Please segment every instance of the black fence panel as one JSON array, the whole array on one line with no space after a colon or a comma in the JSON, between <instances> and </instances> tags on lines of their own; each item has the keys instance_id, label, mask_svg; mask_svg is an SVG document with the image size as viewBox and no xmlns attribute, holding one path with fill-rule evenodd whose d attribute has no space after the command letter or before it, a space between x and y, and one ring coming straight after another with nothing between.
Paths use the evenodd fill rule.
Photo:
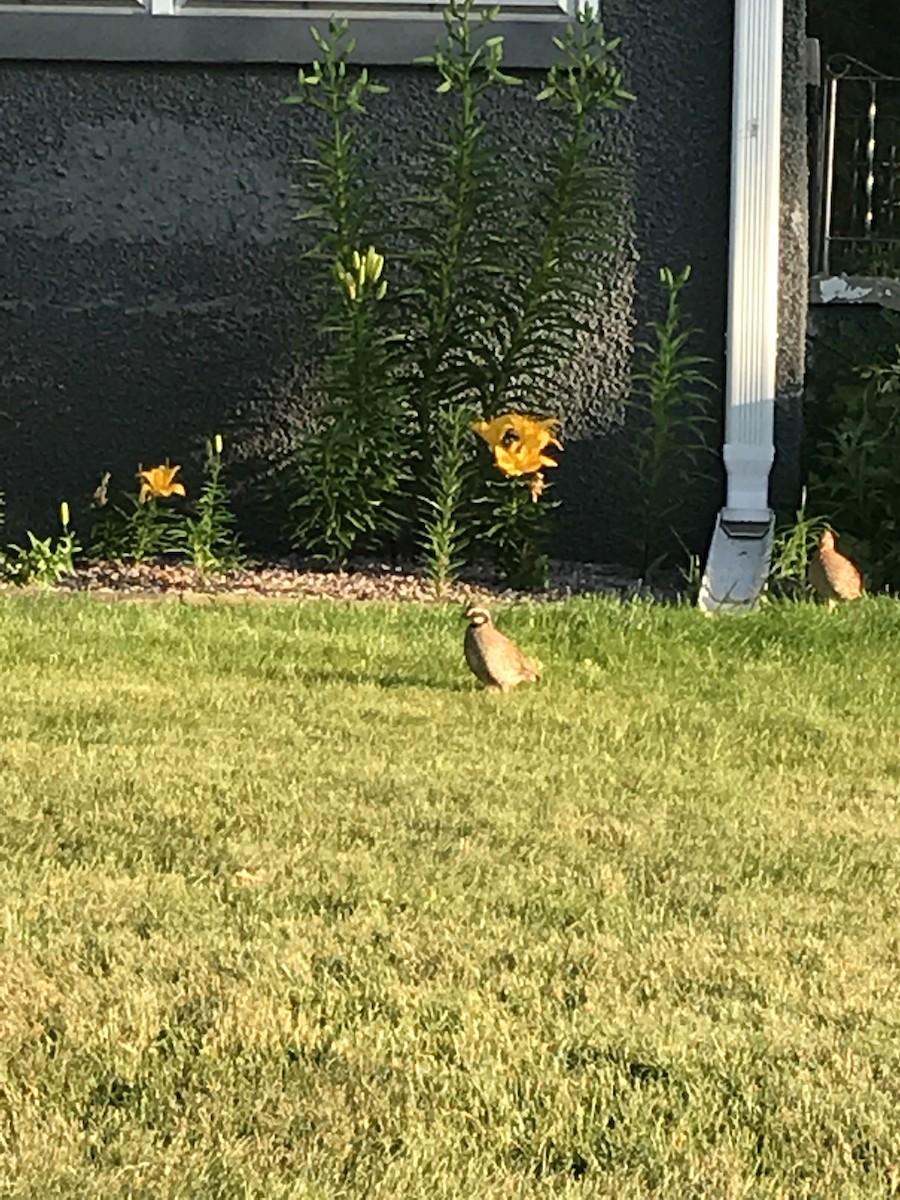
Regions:
<instances>
[{"instance_id":1,"label":"black fence panel","mask_svg":"<svg viewBox=\"0 0 900 1200\"><path fill-rule=\"evenodd\" d=\"M850 57L839 54L827 62L820 117L815 134L812 199L813 246L813 268L816 273L900 277L900 77L887 76Z\"/></svg>"}]
</instances>

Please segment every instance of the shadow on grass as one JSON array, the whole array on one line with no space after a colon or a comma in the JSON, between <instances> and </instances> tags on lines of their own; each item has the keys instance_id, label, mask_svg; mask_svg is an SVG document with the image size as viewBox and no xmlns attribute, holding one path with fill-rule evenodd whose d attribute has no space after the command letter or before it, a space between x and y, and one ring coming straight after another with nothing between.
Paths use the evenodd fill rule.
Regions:
<instances>
[{"instance_id":1,"label":"shadow on grass","mask_svg":"<svg viewBox=\"0 0 900 1200\"><path fill-rule=\"evenodd\" d=\"M356 672L339 669L331 670L302 671L296 677L299 682L310 685L343 684L359 685L372 684L386 689L405 688L416 688L447 692L467 692L473 690L473 684L467 681L441 681L411 674L391 673L382 675L362 671Z\"/></svg>"}]
</instances>

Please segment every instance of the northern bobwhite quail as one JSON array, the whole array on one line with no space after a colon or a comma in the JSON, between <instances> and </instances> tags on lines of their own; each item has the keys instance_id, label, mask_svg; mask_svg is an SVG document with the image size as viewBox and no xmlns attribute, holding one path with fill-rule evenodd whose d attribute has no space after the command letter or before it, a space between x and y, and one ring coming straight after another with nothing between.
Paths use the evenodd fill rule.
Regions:
<instances>
[{"instance_id":1,"label":"northern bobwhite quail","mask_svg":"<svg viewBox=\"0 0 900 1200\"><path fill-rule=\"evenodd\" d=\"M538 670L525 656L517 646L494 626L489 611L483 607L475 606L469 608L465 614L469 622L464 638L464 650L467 663L474 674L488 690L506 693L521 682L533 682L541 679Z\"/></svg>"},{"instance_id":2,"label":"northern bobwhite quail","mask_svg":"<svg viewBox=\"0 0 900 1200\"><path fill-rule=\"evenodd\" d=\"M828 602L829 607L834 607L838 601L851 601L859 598L863 590L863 577L858 567L847 557L837 550L833 532L826 528L820 535L818 547L810 560L807 574L808 580L820 597Z\"/></svg>"}]
</instances>

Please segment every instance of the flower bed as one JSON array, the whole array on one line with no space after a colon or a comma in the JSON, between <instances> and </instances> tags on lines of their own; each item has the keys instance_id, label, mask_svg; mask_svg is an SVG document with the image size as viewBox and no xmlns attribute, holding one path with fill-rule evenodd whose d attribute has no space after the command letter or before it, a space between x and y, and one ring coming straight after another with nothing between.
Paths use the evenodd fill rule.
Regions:
<instances>
[{"instance_id":1,"label":"flower bed","mask_svg":"<svg viewBox=\"0 0 900 1200\"><path fill-rule=\"evenodd\" d=\"M260 600L318 598L435 603L435 590L424 568L408 564L394 565L374 560L354 560L344 568L328 568L308 559L290 558L228 570L211 576L185 564L160 562L135 564L98 562L64 575L55 588L39 590L53 594L89 593L99 598L156 599L179 599L189 602L221 601L240 602ZM443 601L463 603L524 598L534 601L553 601L580 594L635 596L658 599L674 599L680 591L674 576L667 584L649 587L625 567L555 560L551 564L551 583L546 590L522 592L508 587L498 575L471 570L442 594ZM6 586L0 592L21 594L22 587Z\"/></svg>"}]
</instances>

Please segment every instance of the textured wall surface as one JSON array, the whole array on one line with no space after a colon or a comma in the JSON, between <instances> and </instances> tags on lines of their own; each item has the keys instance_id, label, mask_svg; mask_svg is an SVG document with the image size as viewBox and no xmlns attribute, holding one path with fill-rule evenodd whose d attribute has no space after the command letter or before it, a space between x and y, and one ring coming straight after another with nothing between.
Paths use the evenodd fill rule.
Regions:
<instances>
[{"instance_id":1,"label":"textured wall surface","mask_svg":"<svg viewBox=\"0 0 900 1200\"><path fill-rule=\"evenodd\" d=\"M855 382L859 369L873 364L893 361L900 341L900 313L874 304L830 303L812 305L809 310L807 370L804 394L804 457L807 461L816 454L834 421L845 416L844 406L838 397L839 389Z\"/></svg>"},{"instance_id":2,"label":"textured wall surface","mask_svg":"<svg viewBox=\"0 0 900 1200\"><path fill-rule=\"evenodd\" d=\"M292 88L293 71L278 67L219 67L35 63L0 63L0 152L4 166L0 195L3 334L0 356L0 487L7 495L7 536L50 529L60 497L77 507L106 469L123 481L136 467L168 456L196 472L203 437L219 429L228 434L249 482L289 447L310 404L315 332L294 255L293 160L305 151L311 127L306 111L277 103ZM626 119L609 122L608 154L632 172L632 228L597 314L597 339L589 354L560 372L560 393L572 418L564 466L556 473L562 511L555 550L584 558L627 559L627 506L623 506L622 449L629 432L621 417L635 332L659 311L658 268L690 263L694 273L686 298L693 323L703 330L696 349L714 359L711 375L722 383L726 297L730 108L731 0L607 0L606 25L622 36L628 84L639 98ZM781 383L779 480L790 491L798 433L806 281L802 80L786 82ZM385 68L393 93L372 103L373 127L385 162L400 161L434 119L441 101L423 71ZM506 95L496 117L511 139L540 136L526 94ZM699 544L720 498L714 482L695 502ZM789 0L789 56L800 46L802 0Z\"/></svg>"},{"instance_id":3,"label":"textured wall surface","mask_svg":"<svg viewBox=\"0 0 900 1200\"><path fill-rule=\"evenodd\" d=\"M777 364L776 431L776 457L771 480L770 499L776 509L794 509L799 495L801 478L801 454L804 432L803 409L804 379L804 357L809 290L808 177L805 53L806 28L804 5L787 3L785 7L785 36L784 40L782 136L779 347Z\"/></svg>"}]
</instances>

